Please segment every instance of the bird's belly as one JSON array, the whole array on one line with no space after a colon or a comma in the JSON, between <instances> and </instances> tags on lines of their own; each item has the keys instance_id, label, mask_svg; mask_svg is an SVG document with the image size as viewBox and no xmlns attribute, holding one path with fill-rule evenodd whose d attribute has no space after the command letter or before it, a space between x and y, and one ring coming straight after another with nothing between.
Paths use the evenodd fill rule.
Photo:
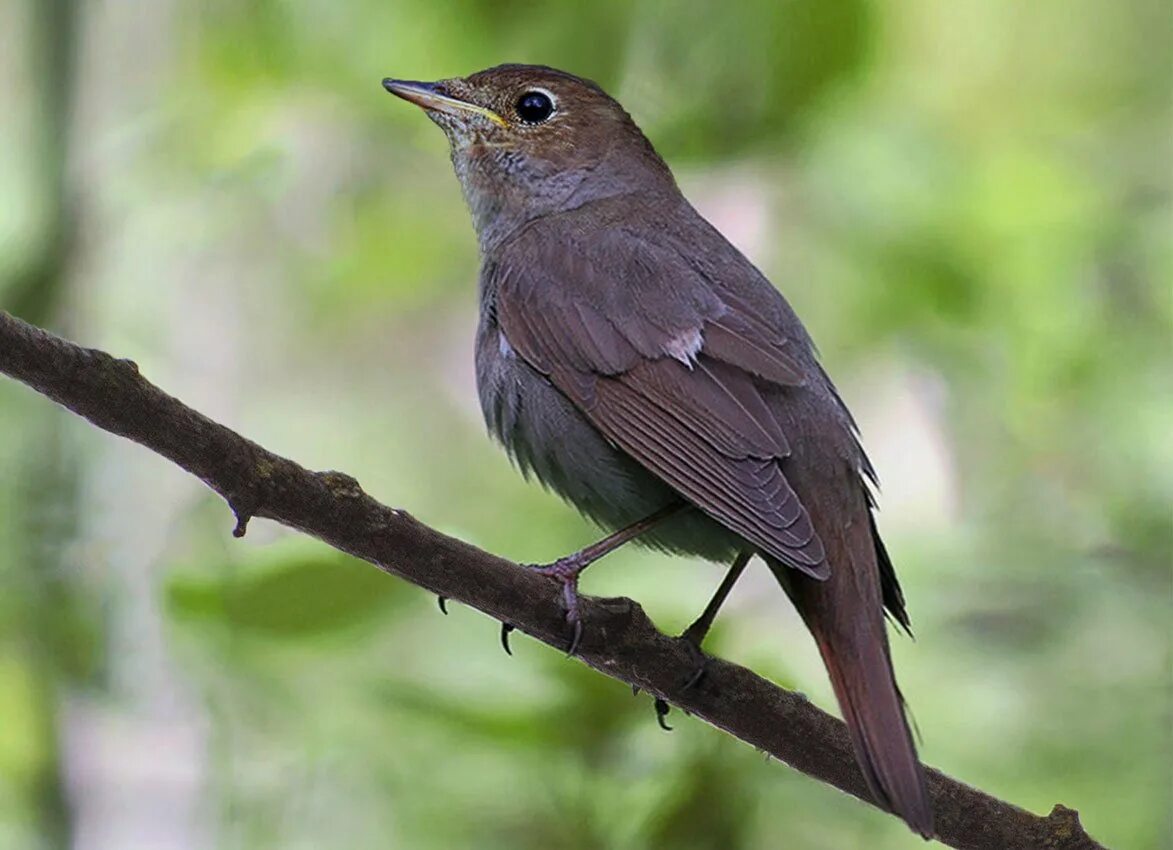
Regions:
<instances>
[{"instance_id":1,"label":"bird's belly","mask_svg":"<svg viewBox=\"0 0 1173 850\"><path fill-rule=\"evenodd\" d=\"M507 347L494 327L479 334L477 349L478 392L488 430L501 443L525 476L533 476L604 528L615 530L644 518L679 498L674 491L601 435L560 391ZM737 536L695 509L665 521L639 539L642 544L719 561L729 561L744 544Z\"/></svg>"}]
</instances>

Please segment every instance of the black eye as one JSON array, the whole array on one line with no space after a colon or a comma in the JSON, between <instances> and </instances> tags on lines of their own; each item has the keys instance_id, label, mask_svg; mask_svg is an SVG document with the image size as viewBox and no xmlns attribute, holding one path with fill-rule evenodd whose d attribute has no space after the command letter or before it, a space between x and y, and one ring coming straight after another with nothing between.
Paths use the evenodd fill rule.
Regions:
<instances>
[{"instance_id":1,"label":"black eye","mask_svg":"<svg viewBox=\"0 0 1173 850\"><path fill-rule=\"evenodd\" d=\"M516 108L518 115L525 123L538 124L547 120L554 113L554 105L551 99L547 94L537 91L528 91L521 95L517 103Z\"/></svg>"}]
</instances>

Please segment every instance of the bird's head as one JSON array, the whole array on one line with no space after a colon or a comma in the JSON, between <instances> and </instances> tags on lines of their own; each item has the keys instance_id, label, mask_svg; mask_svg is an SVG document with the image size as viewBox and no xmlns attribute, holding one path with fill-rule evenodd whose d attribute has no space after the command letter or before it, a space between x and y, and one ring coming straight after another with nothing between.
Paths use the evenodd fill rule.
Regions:
<instances>
[{"instance_id":1,"label":"bird's head","mask_svg":"<svg viewBox=\"0 0 1173 850\"><path fill-rule=\"evenodd\" d=\"M623 107L593 82L544 66L502 65L464 77L429 83L385 78L383 85L390 92L423 108L449 139L453 164L467 199L483 246L534 217L571 209L595 199L633 191L676 190L670 172Z\"/></svg>"}]
</instances>

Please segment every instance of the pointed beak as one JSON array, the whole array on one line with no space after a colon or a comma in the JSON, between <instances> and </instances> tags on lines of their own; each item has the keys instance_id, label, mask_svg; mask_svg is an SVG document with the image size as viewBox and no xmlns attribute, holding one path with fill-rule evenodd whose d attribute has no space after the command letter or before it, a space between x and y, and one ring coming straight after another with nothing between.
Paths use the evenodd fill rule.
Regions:
<instances>
[{"instance_id":1,"label":"pointed beak","mask_svg":"<svg viewBox=\"0 0 1173 850\"><path fill-rule=\"evenodd\" d=\"M414 81L398 80L387 78L381 83L387 91L428 111L440 112L460 117L475 115L485 118L502 127L507 126L507 122L495 112L486 108L445 94L440 84Z\"/></svg>"}]
</instances>

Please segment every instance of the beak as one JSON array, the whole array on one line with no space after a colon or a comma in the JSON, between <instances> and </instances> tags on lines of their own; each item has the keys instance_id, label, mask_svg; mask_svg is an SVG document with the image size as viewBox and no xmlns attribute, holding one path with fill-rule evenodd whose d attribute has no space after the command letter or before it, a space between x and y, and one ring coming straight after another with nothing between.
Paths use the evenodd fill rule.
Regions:
<instances>
[{"instance_id":1,"label":"beak","mask_svg":"<svg viewBox=\"0 0 1173 850\"><path fill-rule=\"evenodd\" d=\"M495 112L484 107L443 94L439 84L386 78L383 82L383 87L389 92L426 110L445 113L456 116L478 115L502 127L507 126L507 122Z\"/></svg>"}]
</instances>

